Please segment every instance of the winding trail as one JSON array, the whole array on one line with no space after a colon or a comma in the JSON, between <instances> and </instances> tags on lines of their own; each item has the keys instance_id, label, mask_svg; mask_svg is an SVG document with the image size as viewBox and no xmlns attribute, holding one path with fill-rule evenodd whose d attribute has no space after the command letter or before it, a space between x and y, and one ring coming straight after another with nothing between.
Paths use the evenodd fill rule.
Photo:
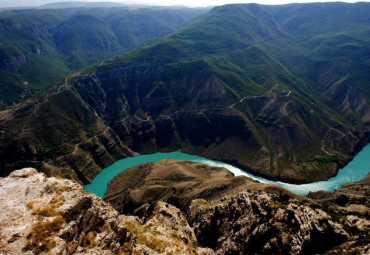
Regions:
<instances>
[{"instance_id":1,"label":"winding trail","mask_svg":"<svg viewBox=\"0 0 370 255\"><path fill-rule=\"evenodd\" d=\"M260 96L250 96L248 97L243 97L242 99L237 102L236 102L233 104L225 108L232 108L236 105L243 102L245 99L248 99L262 97Z\"/></svg>"},{"instance_id":2,"label":"winding trail","mask_svg":"<svg viewBox=\"0 0 370 255\"><path fill-rule=\"evenodd\" d=\"M236 102L228 106L218 106L206 108L192 109L179 110L166 114L160 114L157 116L166 117L172 117L170 116L181 112L196 112L200 111L219 110L231 109L233 108L238 104L242 103L245 99L249 99L263 97L266 95L260 95L258 96L250 96L244 97ZM135 114L127 116L124 119L116 121L114 122L123 122L127 120L129 118L135 118L143 122L146 122L151 120L152 118L153 117L149 116L145 119L144 119L140 117Z\"/></svg>"},{"instance_id":3,"label":"winding trail","mask_svg":"<svg viewBox=\"0 0 370 255\"><path fill-rule=\"evenodd\" d=\"M73 152L65 155L60 156L57 158L53 160L51 160L48 162L46 163L49 163L53 161L57 161L62 159L62 158L70 156L76 153L79 146L83 143L91 140L96 138L101 135L104 135L110 128L111 127L107 127L102 133L97 134L94 136L89 138L89 139L82 141L79 143L75 144Z\"/></svg>"},{"instance_id":4,"label":"winding trail","mask_svg":"<svg viewBox=\"0 0 370 255\"><path fill-rule=\"evenodd\" d=\"M321 142L321 146L320 148L322 152L329 156L334 156L336 155L332 153L327 150L326 151L325 145L325 141L330 131L334 129L331 127L329 127L329 129L324 136L324 137Z\"/></svg>"},{"instance_id":5,"label":"winding trail","mask_svg":"<svg viewBox=\"0 0 370 255\"><path fill-rule=\"evenodd\" d=\"M37 99L36 102L37 104L32 113L33 114L31 114L27 117L27 121L23 124L21 132L21 136L22 135L28 130L30 130L30 128L27 128L27 126L30 122L31 118L36 118L38 117L37 110L39 109L40 105L39 101Z\"/></svg>"}]
</instances>

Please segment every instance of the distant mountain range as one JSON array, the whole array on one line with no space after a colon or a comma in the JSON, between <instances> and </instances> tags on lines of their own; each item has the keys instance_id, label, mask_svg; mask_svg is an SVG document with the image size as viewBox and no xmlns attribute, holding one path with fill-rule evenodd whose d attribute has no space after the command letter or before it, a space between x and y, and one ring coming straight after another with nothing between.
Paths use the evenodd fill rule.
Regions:
<instances>
[{"instance_id":1,"label":"distant mountain range","mask_svg":"<svg viewBox=\"0 0 370 255\"><path fill-rule=\"evenodd\" d=\"M108 2L103 2L105 1L93 3L87 0L73 1L64 1L42 0L16 0L18 1L10 0L3 0L0 4L0 8L21 7L38 7L45 6L52 7L56 6L61 7L59 6L70 7L80 7L88 5L100 6L104 5L105 7L115 5L115 6L120 5L124 4L123 3L119 3ZM126 2L128 1L125 2L131 4L136 2L134 1Z\"/></svg>"},{"instance_id":2,"label":"distant mountain range","mask_svg":"<svg viewBox=\"0 0 370 255\"><path fill-rule=\"evenodd\" d=\"M126 7L117 7L118 4L100 3L92 4L63 3L48 5L47 9L36 9L14 10L0 12L0 105L9 105L28 97L35 92L48 87L68 74L78 69L132 49L149 39L163 37L174 32L206 11L205 9L176 8Z\"/></svg>"},{"instance_id":3,"label":"distant mountain range","mask_svg":"<svg viewBox=\"0 0 370 255\"><path fill-rule=\"evenodd\" d=\"M104 167L122 157L139 153L180 150L231 163L255 174L272 179L298 183L322 180L335 175L338 169L351 159L356 152L369 142L370 120L370 47L370 4L319 3L276 6L265 6L253 4L216 7L171 36L151 41L128 53L92 66L66 78L64 82L27 101L1 112L0 117L0 162L5 176L10 170L26 165L33 165L52 175L62 175L88 182ZM116 44L104 44L108 48L113 50ZM111 35L105 30L105 38Z\"/></svg>"}]
</instances>

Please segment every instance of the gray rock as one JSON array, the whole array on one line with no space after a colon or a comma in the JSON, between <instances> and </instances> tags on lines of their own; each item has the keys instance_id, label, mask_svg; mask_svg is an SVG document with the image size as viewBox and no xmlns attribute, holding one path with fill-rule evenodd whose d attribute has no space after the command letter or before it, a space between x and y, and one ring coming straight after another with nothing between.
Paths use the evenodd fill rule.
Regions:
<instances>
[{"instance_id":1,"label":"gray rock","mask_svg":"<svg viewBox=\"0 0 370 255\"><path fill-rule=\"evenodd\" d=\"M330 216L321 210L295 204L297 201L291 200L292 202L287 205L279 203L278 196L269 194L263 192L257 193L242 192L239 194L219 202L218 204L213 203L208 204L200 200L195 200L190 207L190 213L193 223L194 230L200 244L215 249L216 254L282 254L289 253L294 254L321 253L347 240L348 235L340 225L332 222Z\"/></svg>"}]
</instances>

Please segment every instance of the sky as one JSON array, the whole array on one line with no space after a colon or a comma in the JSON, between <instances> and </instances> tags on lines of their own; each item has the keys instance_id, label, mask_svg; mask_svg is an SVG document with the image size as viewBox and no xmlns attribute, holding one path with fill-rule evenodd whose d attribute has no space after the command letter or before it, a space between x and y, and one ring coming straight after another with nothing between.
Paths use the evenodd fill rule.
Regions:
<instances>
[{"instance_id":1,"label":"sky","mask_svg":"<svg viewBox=\"0 0 370 255\"><path fill-rule=\"evenodd\" d=\"M135 3L157 5L177 5L205 7L208 6L214 6L233 3L248 3L271 4L282 4L293 3L325 2L337 2L338 0L321 0L316 1L308 0L243 0L194 0L0 0L0 7L9 7L32 6L39 6L47 3L56 2L105 2L121 2L130 4ZM354 3L359 1L353 0L348 0L344 2L350 2Z\"/></svg>"}]
</instances>

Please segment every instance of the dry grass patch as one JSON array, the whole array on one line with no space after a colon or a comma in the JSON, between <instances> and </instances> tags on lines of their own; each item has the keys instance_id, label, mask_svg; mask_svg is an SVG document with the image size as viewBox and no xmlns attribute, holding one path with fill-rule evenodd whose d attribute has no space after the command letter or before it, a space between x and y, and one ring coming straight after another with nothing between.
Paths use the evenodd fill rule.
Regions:
<instances>
[{"instance_id":1,"label":"dry grass patch","mask_svg":"<svg viewBox=\"0 0 370 255\"><path fill-rule=\"evenodd\" d=\"M87 252L89 249L97 246L96 235L97 237L97 232L95 231L90 231L86 236L83 241L82 246L84 247L84 251Z\"/></svg>"},{"instance_id":2,"label":"dry grass patch","mask_svg":"<svg viewBox=\"0 0 370 255\"><path fill-rule=\"evenodd\" d=\"M45 221L38 221L36 224L35 223L27 236L27 242L23 250L27 251L31 251L37 254L49 251L56 246L55 235L60 230L62 226L65 221L63 217L57 215L54 219Z\"/></svg>"},{"instance_id":3,"label":"dry grass patch","mask_svg":"<svg viewBox=\"0 0 370 255\"><path fill-rule=\"evenodd\" d=\"M47 217L53 217L58 215L58 214L55 210L55 209L50 206L46 206L46 207L39 208L33 211L32 214L33 215L35 215Z\"/></svg>"},{"instance_id":4,"label":"dry grass patch","mask_svg":"<svg viewBox=\"0 0 370 255\"><path fill-rule=\"evenodd\" d=\"M105 224L104 222L104 225L98 227L99 232L112 232L112 230L110 225L107 221Z\"/></svg>"},{"instance_id":5,"label":"dry grass patch","mask_svg":"<svg viewBox=\"0 0 370 255\"><path fill-rule=\"evenodd\" d=\"M49 204L50 203L53 208L57 208L64 204L64 203L66 200L67 199L63 196L55 196L50 200Z\"/></svg>"},{"instance_id":6,"label":"dry grass patch","mask_svg":"<svg viewBox=\"0 0 370 255\"><path fill-rule=\"evenodd\" d=\"M128 230L135 235L136 235L137 239L137 243L140 244L144 245L154 250L154 251L162 253L169 245L163 238L157 238L158 234L156 233L151 233L151 231L150 227L146 226L142 226L139 224L132 221L126 221L124 222Z\"/></svg>"},{"instance_id":7,"label":"dry grass patch","mask_svg":"<svg viewBox=\"0 0 370 255\"><path fill-rule=\"evenodd\" d=\"M134 255L135 253L133 252L132 245L133 247L132 243L126 242L123 244L122 244L118 253L118 255Z\"/></svg>"},{"instance_id":8,"label":"dry grass patch","mask_svg":"<svg viewBox=\"0 0 370 255\"><path fill-rule=\"evenodd\" d=\"M185 249L191 254L196 254L196 246L192 244L185 244L179 234L174 231L172 231L166 235L157 231L154 226L150 227L151 226L143 226L133 221L125 221L124 223L129 231L134 234L137 238L137 244L142 244L159 253L169 252L165 249L169 249L175 254L179 253Z\"/></svg>"},{"instance_id":9,"label":"dry grass patch","mask_svg":"<svg viewBox=\"0 0 370 255\"><path fill-rule=\"evenodd\" d=\"M50 194L51 193L55 193L59 195L66 191L70 191L72 190L71 188L60 184L61 183L56 182L46 186L44 191Z\"/></svg>"},{"instance_id":10,"label":"dry grass patch","mask_svg":"<svg viewBox=\"0 0 370 255\"><path fill-rule=\"evenodd\" d=\"M34 204L37 202L34 201L29 201L28 203L27 201L27 205L26 203L27 208L32 209L34 208Z\"/></svg>"}]
</instances>

